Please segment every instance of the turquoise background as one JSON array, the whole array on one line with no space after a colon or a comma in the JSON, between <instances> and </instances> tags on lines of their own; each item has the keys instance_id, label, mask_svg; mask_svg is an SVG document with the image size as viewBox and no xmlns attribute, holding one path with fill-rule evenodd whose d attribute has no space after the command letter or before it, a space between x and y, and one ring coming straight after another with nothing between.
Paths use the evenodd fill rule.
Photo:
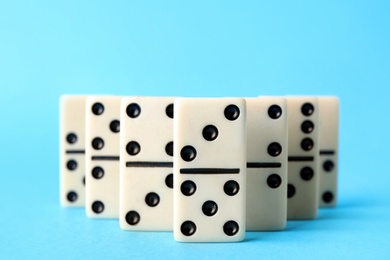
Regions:
<instances>
[{"instance_id":1,"label":"turquoise background","mask_svg":"<svg viewBox=\"0 0 390 260\"><path fill-rule=\"evenodd\" d=\"M0 259L25 258L79 258L185 258L332 258L365 258L390 259L390 194L389 147L390 41L390 1L136 1L20 1L0 1L0 227ZM316 221L290 221L285 232L248 233L245 242L230 244L183 244L175 242L171 233L123 232L115 220L89 220L82 209L62 209L59 204L58 151L58 99L61 94L105 94L188 96L246 96L295 94L316 95L329 94L339 96L341 101L340 150L340 199L338 208L321 210Z\"/></svg>"}]
</instances>

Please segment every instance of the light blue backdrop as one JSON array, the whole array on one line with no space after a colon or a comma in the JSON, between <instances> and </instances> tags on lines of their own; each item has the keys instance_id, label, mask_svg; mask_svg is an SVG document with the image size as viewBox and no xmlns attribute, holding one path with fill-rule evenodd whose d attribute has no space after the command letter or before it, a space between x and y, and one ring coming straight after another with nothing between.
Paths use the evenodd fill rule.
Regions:
<instances>
[{"instance_id":1,"label":"light blue backdrop","mask_svg":"<svg viewBox=\"0 0 390 260\"><path fill-rule=\"evenodd\" d=\"M33 1L0 1L0 227L0 258L99 258L164 257L215 258L219 257L246 258L255 257L310 258L314 256L326 259L331 257L364 258L390 258L390 198L389 143L390 45L390 1L148 1L144 3L125 1ZM82 210L69 210L59 207L58 189L58 97L64 94L97 94L193 96L242 96L304 94L328 94L340 96L341 102L340 152L340 205L335 210L321 210L317 220L289 222L286 232L264 233L248 233L246 242L231 244L181 244L174 241L171 233L133 233L120 231L117 221L99 221L87 219Z\"/></svg>"}]
</instances>

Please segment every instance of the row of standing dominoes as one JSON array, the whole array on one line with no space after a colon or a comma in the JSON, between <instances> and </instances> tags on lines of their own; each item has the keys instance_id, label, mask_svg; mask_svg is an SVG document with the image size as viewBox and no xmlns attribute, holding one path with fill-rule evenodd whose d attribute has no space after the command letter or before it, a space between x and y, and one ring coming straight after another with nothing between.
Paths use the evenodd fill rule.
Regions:
<instances>
[{"instance_id":1,"label":"row of standing dominoes","mask_svg":"<svg viewBox=\"0 0 390 260\"><path fill-rule=\"evenodd\" d=\"M60 153L60 188L61 204L66 207L85 206L87 215L92 218L119 218L121 228L125 230L173 230L176 241L239 241L244 238L245 230L254 231L284 230L287 219L312 219L316 217L318 206L335 206L337 199L338 101L337 97L278 97L240 98L174 98L164 97L62 96L61 100Z\"/></svg>"}]
</instances>

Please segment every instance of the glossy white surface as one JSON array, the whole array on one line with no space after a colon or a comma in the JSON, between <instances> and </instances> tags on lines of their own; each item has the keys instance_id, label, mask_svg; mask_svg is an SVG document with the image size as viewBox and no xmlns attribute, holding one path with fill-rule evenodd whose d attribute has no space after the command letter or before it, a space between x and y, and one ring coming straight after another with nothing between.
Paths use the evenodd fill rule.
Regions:
<instances>
[{"instance_id":1,"label":"glossy white surface","mask_svg":"<svg viewBox=\"0 0 390 260\"><path fill-rule=\"evenodd\" d=\"M85 173L85 112L84 114L86 97L84 96L75 96L65 95L60 97L60 201L62 206L67 207L85 207L85 187L84 183ZM72 161L77 164L74 169L67 166ZM72 141L68 142L67 138L69 134L74 136L69 138L74 140Z\"/></svg>"},{"instance_id":2,"label":"glossy white surface","mask_svg":"<svg viewBox=\"0 0 390 260\"><path fill-rule=\"evenodd\" d=\"M318 168L319 146L319 112L318 99L314 97L287 97L288 113L288 154L289 158L288 169L288 184L295 188L295 194L291 197L288 198L288 210L287 208L288 219L311 219L316 218L318 209L318 191L319 175ZM309 121L313 123L314 127L311 133L304 133L302 130L302 122ZM301 143L306 137L312 140L314 145L311 149L307 151L302 148ZM301 110L304 104L311 104L314 109L312 115L304 115ZM304 180L301 173L305 167L309 167L314 173L310 179ZM311 161L291 161L291 157L311 157ZM288 194L292 191L288 188Z\"/></svg>"},{"instance_id":3,"label":"glossy white surface","mask_svg":"<svg viewBox=\"0 0 390 260\"><path fill-rule=\"evenodd\" d=\"M121 97L109 96L98 96L94 97L88 97L86 105L86 212L88 217L95 218L119 218L119 132L113 132L110 128L110 124L115 120L119 120L120 106ZM92 111L92 106L97 103L101 103L104 107L104 112L100 115L95 115ZM104 146L99 150L93 148L92 143L95 138L101 138L104 142ZM92 172L97 167L103 168L104 174L102 178L97 178L93 177ZM103 211L97 212L92 209L93 203L102 203L104 207Z\"/></svg>"},{"instance_id":4,"label":"glossy white surface","mask_svg":"<svg viewBox=\"0 0 390 260\"><path fill-rule=\"evenodd\" d=\"M184 99L175 99L174 140L175 147L174 166L174 236L177 241L184 242L230 242L243 240L245 235L246 185L246 109L245 100L240 98L216 98L200 99L192 98ZM204 128L209 125L214 125L218 130L218 135L216 139L208 142L202 135ZM225 118L224 109L231 104L237 106L240 112L239 117L232 121ZM182 148L189 145L196 149L196 157L191 161L184 161L181 156ZM224 191L224 185L231 180L239 184L239 192L232 196L228 196ZM189 196L183 195L181 187L185 181L193 181L196 186L196 192ZM204 214L202 208L206 201L212 201L218 205L217 212L211 216ZM187 221L192 221L196 226L196 231L190 236L182 234L181 226ZM229 236L224 233L224 225L230 221L235 221L239 228L235 234ZM183 169L195 169L200 169L201 174L189 174L179 173ZM204 168L211 169L224 168L216 174L205 174ZM221 174L225 169L235 169L240 172L236 174Z\"/></svg>"},{"instance_id":5,"label":"glossy white surface","mask_svg":"<svg viewBox=\"0 0 390 260\"><path fill-rule=\"evenodd\" d=\"M337 97L319 97L320 117L320 147L319 170L320 177L319 182L319 207L335 207L337 203L338 190L337 186L338 180L338 140L339 118L339 101ZM329 163L333 165L333 167L329 167ZM335 153L330 154L331 151Z\"/></svg>"},{"instance_id":6,"label":"glossy white surface","mask_svg":"<svg viewBox=\"0 0 390 260\"><path fill-rule=\"evenodd\" d=\"M173 119L168 116L166 111L168 106L173 104L174 98L160 97L127 97L122 99L121 112L121 144L120 155L121 159L120 166L120 225L122 229L129 230L168 231L173 231L173 188L166 185L166 179L172 178L173 183L173 156L167 154L166 149L167 144L173 141ZM126 147L131 142L138 142L140 149L139 153L132 155L128 153ZM140 113L136 116L130 117L126 111L132 107L139 105ZM157 205L150 203L150 207L146 202L151 193L157 195L158 201ZM126 163L131 163L127 168ZM138 219L134 218L135 215Z\"/></svg>"},{"instance_id":7,"label":"glossy white surface","mask_svg":"<svg viewBox=\"0 0 390 260\"><path fill-rule=\"evenodd\" d=\"M247 112L247 163L280 163L281 167L271 167L257 168L248 166L247 171L247 201L246 226L248 231L257 231L280 230L285 228L287 216L287 156L288 152L287 135L287 124L288 112L285 98L277 97L261 97L257 98L246 98ZM268 147L276 142L282 147L280 154L273 156L268 153ZM271 118L268 112L271 106L277 105L281 110L280 117ZM280 177L281 183L276 187L271 187L268 183L268 178L272 178L276 175Z\"/></svg>"}]
</instances>

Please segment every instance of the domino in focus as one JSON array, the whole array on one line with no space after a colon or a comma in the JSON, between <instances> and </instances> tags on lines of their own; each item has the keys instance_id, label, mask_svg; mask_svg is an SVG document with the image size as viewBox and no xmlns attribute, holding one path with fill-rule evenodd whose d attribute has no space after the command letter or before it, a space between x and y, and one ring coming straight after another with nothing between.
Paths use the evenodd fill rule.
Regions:
<instances>
[{"instance_id":1,"label":"domino in focus","mask_svg":"<svg viewBox=\"0 0 390 260\"><path fill-rule=\"evenodd\" d=\"M246 187L246 109L245 100L240 98L181 98L175 100L174 141L174 236L177 241L184 242L231 242L243 240L245 235Z\"/></svg>"}]
</instances>

